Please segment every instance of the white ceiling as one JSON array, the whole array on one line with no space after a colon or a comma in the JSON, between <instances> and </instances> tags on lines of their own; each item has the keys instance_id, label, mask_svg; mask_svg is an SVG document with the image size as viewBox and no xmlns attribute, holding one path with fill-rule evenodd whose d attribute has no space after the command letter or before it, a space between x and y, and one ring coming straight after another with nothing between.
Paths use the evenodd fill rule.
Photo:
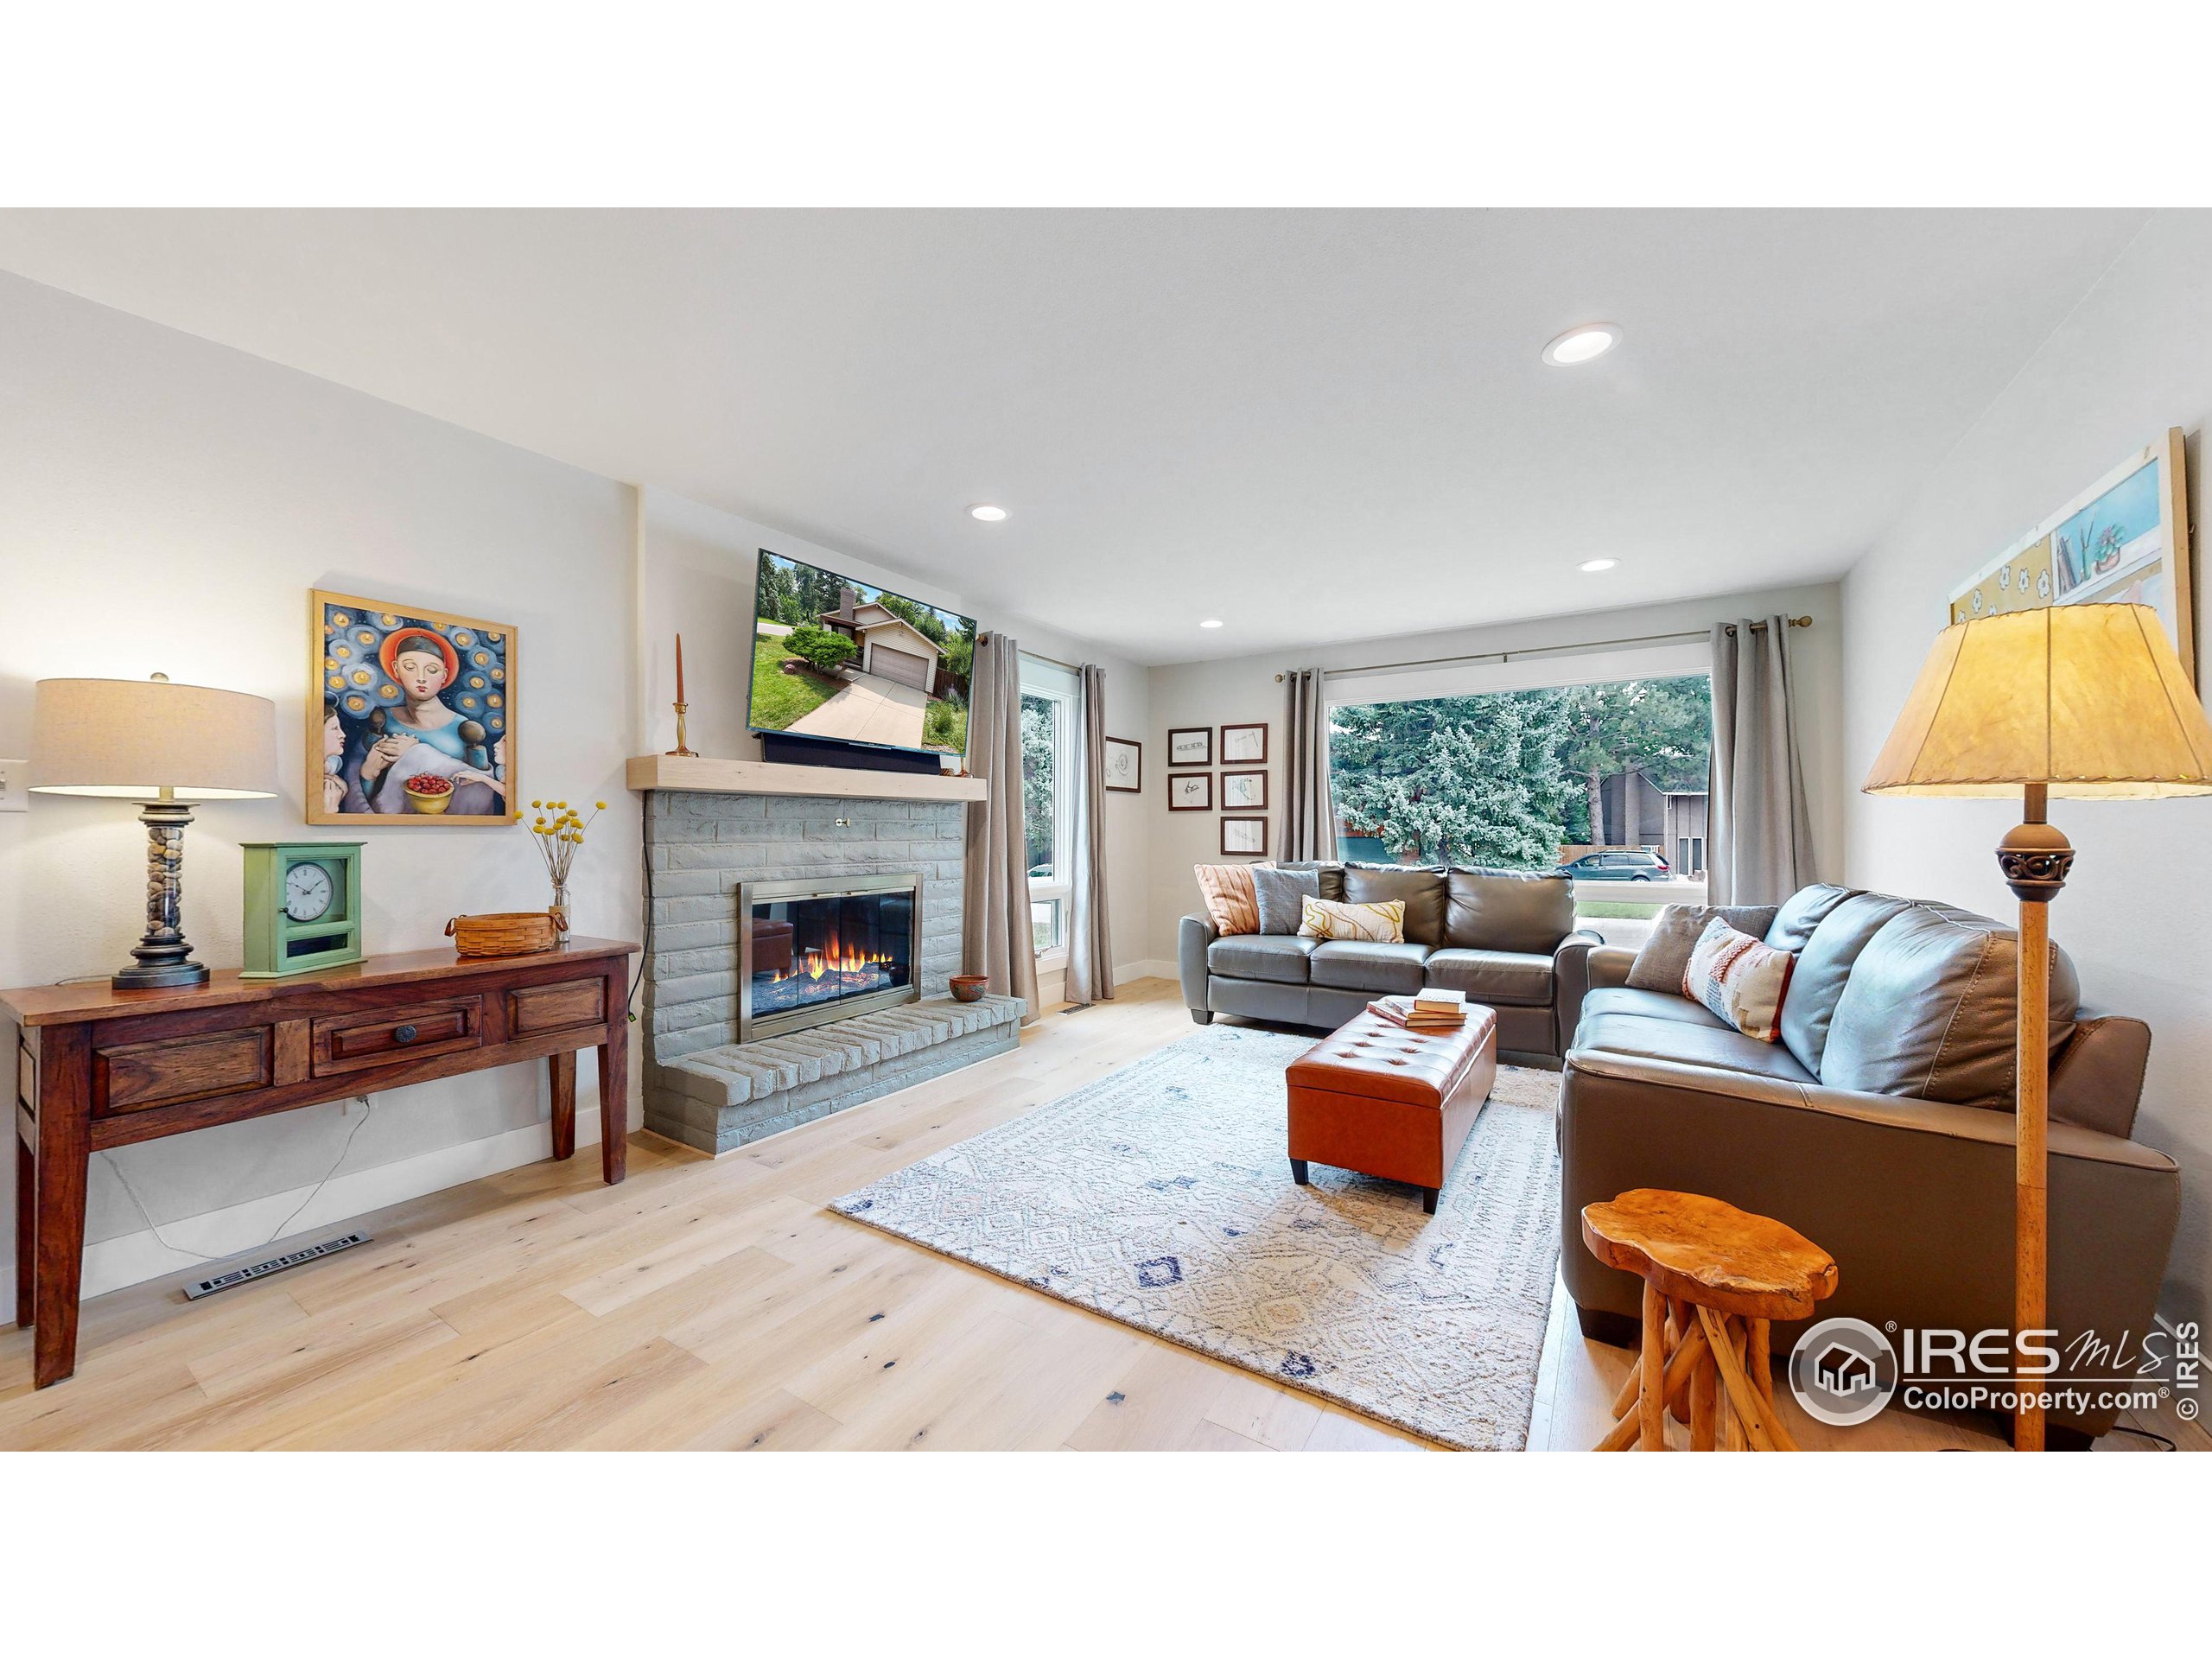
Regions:
<instances>
[{"instance_id":1,"label":"white ceiling","mask_svg":"<svg viewBox=\"0 0 2212 1659\"><path fill-rule=\"evenodd\" d=\"M1158 664L1838 576L2141 226L2139 212L1641 211L16 212L0 213L0 267L612 476L668 487ZM1593 318L1619 322L1625 342L1595 365L1554 370L1538 359L1554 334ZM968 518L977 500L1010 509L995 526ZM1603 577L1574 569L1599 555L1621 561Z\"/></svg>"}]
</instances>

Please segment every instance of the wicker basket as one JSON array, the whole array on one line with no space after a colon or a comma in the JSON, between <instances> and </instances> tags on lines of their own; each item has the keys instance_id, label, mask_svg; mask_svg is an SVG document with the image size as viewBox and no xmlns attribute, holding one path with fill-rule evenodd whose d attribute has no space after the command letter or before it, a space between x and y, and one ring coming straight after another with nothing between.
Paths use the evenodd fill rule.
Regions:
<instances>
[{"instance_id":1,"label":"wicker basket","mask_svg":"<svg viewBox=\"0 0 2212 1659\"><path fill-rule=\"evenodd\" d=\"M549 911L459 916L450 919L444 932L454 940L457 953L463 957L510 957L548 951L558 945L558 932L556 919Z\"/></svg>"}]
</instances>

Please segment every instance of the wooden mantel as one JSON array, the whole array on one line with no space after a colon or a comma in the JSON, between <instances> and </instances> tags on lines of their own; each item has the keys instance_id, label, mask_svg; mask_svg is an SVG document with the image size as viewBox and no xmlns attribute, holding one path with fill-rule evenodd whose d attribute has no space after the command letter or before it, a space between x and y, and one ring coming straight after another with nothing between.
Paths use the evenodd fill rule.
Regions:
<instances>
[{"instance_id":1,"label":"wooden mantel","mask_svg":"<svg viewBox=\"0 0 2212 1659\"><path fill-rule=\"evenodd\" d=\"M752 761L656 754L629 758L625 779L631 790L760 794L951 802L980 802L988 799L988 780L979 778Z\"/></svg>"}]
</instances>

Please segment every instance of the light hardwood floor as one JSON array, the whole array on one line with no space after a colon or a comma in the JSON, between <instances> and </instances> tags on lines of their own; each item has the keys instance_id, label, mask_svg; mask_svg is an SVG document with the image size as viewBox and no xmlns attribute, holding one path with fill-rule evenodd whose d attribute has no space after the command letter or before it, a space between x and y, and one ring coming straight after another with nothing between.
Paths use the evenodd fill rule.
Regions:
<instances>
[{"instance_id":1,"label":"light hardwood floor","mask_svg":"<svg viewBox=\"0 0 2212 1659\"><path fill-rule=\"evenodd\" d=\"M185 1274L87 1302L76 1376L41 1393L30 1389L29 1332L0 1333L0 1448L815 1448L1421 1450L1421 1440L847 1221L823 1210L826 1200L1088 1082L1192 1029L1174 986L1147 980L1081 1014L1047 1014L1014 1052L779 1136L717 1161L644 1135L633 1137L626 1184L601 1186L595 1157L531 1166L364 1217L372 1244L190 1306L177 1293ZM1562 1293L1555 1298L1530 1437L1533 1448L1583 1448L1600 1437L1629 1355L1580 1338ZM1980 1429L1895 1413L1843 1433L1791 1417L1803 1443L1859 1447L1997 1446Z\"/></svg>"}]
</instances>

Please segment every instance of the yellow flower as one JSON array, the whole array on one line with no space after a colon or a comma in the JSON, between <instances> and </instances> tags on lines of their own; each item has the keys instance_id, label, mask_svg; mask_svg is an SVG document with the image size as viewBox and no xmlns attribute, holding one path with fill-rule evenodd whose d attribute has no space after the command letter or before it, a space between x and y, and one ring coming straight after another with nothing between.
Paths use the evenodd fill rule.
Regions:
<instances>
[{"instance_id":1,"label":"yellow flower","mask_svg":"<svg viewBox=\"0 0 2212 1659\"><path fill-rule=\"evenodd\" d=\"M594 803L595 810L607 810L607 804L603 799Z\"/></svg>"},{"instance_id":2,"label":"yellow flower","mask_svg":"<svg viewBox=\"0 0 2212 1659\"><path fill-rule=\"evenodd\" d=\"M543 803L540 800L533 800L531 804L533 809L542 809Z\"/></svg>"}]
</instances>

